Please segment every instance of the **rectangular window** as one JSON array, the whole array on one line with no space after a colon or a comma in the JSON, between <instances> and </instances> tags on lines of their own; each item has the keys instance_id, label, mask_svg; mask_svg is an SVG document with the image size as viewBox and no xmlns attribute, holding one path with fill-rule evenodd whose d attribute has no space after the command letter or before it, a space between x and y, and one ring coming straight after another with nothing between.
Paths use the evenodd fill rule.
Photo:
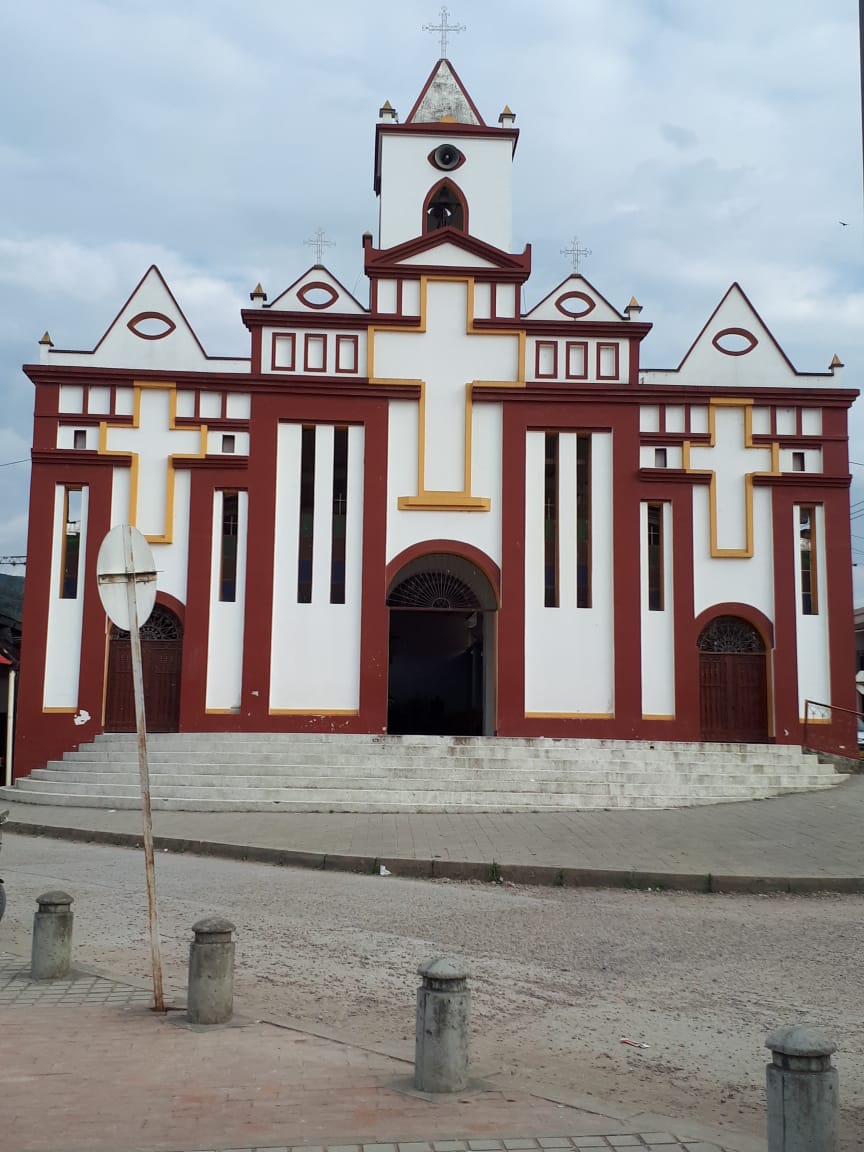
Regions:
<instances>
[{"instance_id":1,"label":"rectangular window","mask_svg":"<svg viewBox=\"0 0 864 1152\"><path fill-rule=\"evenodd\" d=\"M597 348L597 378L601 380L617 379L619 372L619 351L618 344L598 343Z\"/></svg>"},{"instance_id":2,"label":"rectangular window","mask_svg":"<svg viewBox=\"0 0 864 1152\"><path fill-rule=\"evenodd\" d=\"M333 479L333 492L331 534L331 567L330 602L334 604L344 604L346 588L346 538L348 483L348 435L349 431L347 427L336 427L334 432Z\"/></svg>"},{"instance_id":3,"label":"rectangular window","mask_svg":"<svg viewBox=\"0 0 864 1152\"><path fill-rule=\"evenodd\" d=\"M87 444L86 442L87 438L86 430L82 429L75 429L73 433L73 448L76 450L86 450Z\"/></svg>"},{"instance_id":4,"label":"rectangular window","mask_svg":"<svg viewBox=\"0 0 864 1152\"><path fill-rule=\"evenodd\" d=\"M297 594L299 603L311 603L312 593L315 477L315 458L316 430L315 426L303 426L301 437L300 518L299 525L298 580Z\"/></svg>"},{"instance_id":5,"label":"rectangular window","mask_svg":"<svg viewBox=\"0 0 864 1152\"><path fill-rule=\"evenodd\" d=\"M233 454L235 451L235 436L232 434L222 434L222 454Z\"/></svg>"},{"instance_id":6,"label":"rectangular window","mask_svg":"<svg viewBox=\"0 0 864 1152\"><path fill-rule=\"evenodd\" d=\"M78 595L81 527L82 519L82 488L66 486L64 490L64 506L61 569L61 581L60 598L65 599L76 599Z\"/></svg>"},{"instance_id":7,"label":"rectangular window","mask_svg":"<svg viewBox=\"0 0 864 1152\"><path fill-rule=\"evenodd\" d=\"M663 524L663 504L647 504L647 562L648 584L648 607L650 611L664 611L664 570L663 555L664 551Z\"/></svg>"},{"instance_id":8,"label":"rectangular window","mask_svg":"<svg viewBox=\"0 0 864 1152\"><path fill-rule=\"evenodd\" d=\"M219 600L223 602L234 602L236 598L237 552L239 509L239 493L225 490L222 494L222 523L221 532Z\"/></svg>"},{"instance_id":9,"label":"rectangular window","mask_svg":"<svg viewBox=\"0 0 864 1152\"><path fill-rule=\"evenodd\" d=\"M577 497L576 501L577 535L576 557L577 565L577 608L588 608L592 606L592 586L591 576L592 562L591 541L592 537L591 442L591 435L578 435L577 440Z\"/></svg>"},{"instance_id":10,"label":"rectangular window","mask_svg":"<svg viewBox=\"0 0 864 1152\"><path fill-rule=\"evenodd\" d=\"M304 338L305 343L304 360L304 372L326 372L327 360L327 335L306 334Z\"/></svg>"},{"instance_id":11,"label":"rectangular window","mask_svg":"<svg viewBox=\"0 0 864 1152\"><path fill-rule=\"evenodd\" d=\"M805 455L804 451L792 451L792 471L797 472L805 472Z\"/></svg>"},{"instance_id":12,"label":"rectangular window","mask_svg":"<svg viewBox=\"0 0 864 1152\"><path fill-rule=\"evenodd\" d=\"M801 611L803 615L818 615L817 558L816 511L815 506L800 506L798 510L798 526L801 581Z\"/></svg>"},{"instance_id":13,"label":"rectangular window","mask_svg":"<svg viewBox=\"0 0 864 1152\"><path fill-rule=\"evenodd\" d=\"M567 341L566 346L566 379L586 380L588 375L588 341Z\"/></svg>"},{"instance_id":14,"label":"rectangular window","mask_svg":"<svg viewBox=\"0 0 864 1152\"><path fill-rule=\"evenodd\" d=\"M559 517L558 480L559 437L557 432L547 432L545 436L544 509L544 607L559 607L558 521Z\"/></svg>"},{"instance_id":15,"label":"rectangular window","mask_svg":"<svg viewBox=\"0 0 864 1152\"><path fill-rule=\"evenodd\" d=\"M654 466L657 468L667 468L667 448L655 448L654 457Z\"/></svg>"},{"instance_id":16,"label":"rectangular window","mask_svg":"<svg viewBox=\"0 0 864 1152\"><path fill-rule=\"evenodd\" d=\"M271 366L273 370L295 370L296 337L294 333L277 334L273 335Z\"/></svg>"},{"instance_id":17,"label":"rectangular window","mask_svg":"<svg viewBox=\"0 0 864 1152\"><path fill-rule=\"evenodd\" d=\"M538 379L545 378L554 378L557 374L557 341L537 341L535 349L535 374Z\"/></svg>"}]
</instances>

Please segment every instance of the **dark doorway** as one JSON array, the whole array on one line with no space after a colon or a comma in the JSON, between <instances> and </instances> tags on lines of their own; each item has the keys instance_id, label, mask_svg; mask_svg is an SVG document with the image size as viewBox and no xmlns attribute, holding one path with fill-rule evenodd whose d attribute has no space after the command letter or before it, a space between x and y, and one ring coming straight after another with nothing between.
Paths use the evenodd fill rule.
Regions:
<instances>
[{"instance_id":1,"label":"dark doorway","mask_svg":"<svg viewBox=\"0 0 864 1152\"><path fill-rule=\"evenodd\" d=\"M151 732L179 731L180 680L182 659L182 626L176 615L164 606L157 604L146 624L140 629L145 710L147 729ZM112 627L109 645L105 724L106 731L131 732L136 730L129 633Z\"/></svg>"},{"instance_id":2,"label":"dark doorway","mask_svg":"<svg viewBox=\"0 0 864 1152\"><path fill-rule=\"evenodd\" d=\"M699 650L701 738L705 741L764 742L769 739L767 678L767 664L764 642L756 629L745 620L732 616L719 616L709 623L700 635L697 645Z\"/></svg>"},{"instance_id":3,"label":"dark doorway","mask_svg":"<svg viewBox=\"0 0 864 1152\"><path fill-rule=\"evenodd\" d=\"M437 556L407 565L394 581L388 597L390 616L388 730L391 734L478 735L494 733L494 650L495 598L485 574L468 562L457 556Z\"/></svg>"}]
</instances>

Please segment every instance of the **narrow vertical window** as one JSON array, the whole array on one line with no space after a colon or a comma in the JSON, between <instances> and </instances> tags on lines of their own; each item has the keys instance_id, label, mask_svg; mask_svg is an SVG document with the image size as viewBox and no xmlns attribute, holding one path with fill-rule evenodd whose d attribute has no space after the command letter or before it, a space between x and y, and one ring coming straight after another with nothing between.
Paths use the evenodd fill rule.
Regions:
<instances>
[{"instance_id":1,"label":"narrow vertical window","mask_svg":"<svg viewBox=\"0 0 864 1152\"><path fill-rule=\"evenodd\" d=\"M663 554L664 550L663 529L663 504L648 504L647 509L647 563L648 585L648 607L650 611L664 611L664 571Z\"/></svg>"},{"instance_id":2,"label":"narrow vertical window","mask_svg":"<svg viewBox=\"0 0 864 1152\"><path fill-rule=\"evenodd\" d=\"M61 570L61 582L60 597L64 599L76 599L78 595L80 548L82 509L82 492L80 488L66 487L64 491L64 507Z\"/></svg>"},{"instance_id":3,"label":"narrow vertical window","mask_svg":"<svg viewBox=\"0 0 864 1152\"><path fill-rule=\"evenodd\" d=\"M348 487L348 427L337 427L334 432L333 476L333 495L331 529L331 567L330 602L334 604L344 604L346 585L346 534Z\"/></svg>"},{"instance_id":4,"label":"narrow vertical window","mask_svg":"<svg viewBox=\"0 0 864 1152\"><path fill-rule=\"evenodd\" d=\"M236 598L237 554L239 510L239 493L226 491L222 495L222 523L221 530L219 599L223 602L234 602Z\"/></svg>"},{"instance_id":5,"label":"narrow vertical window","mask_svg":"<svg viewBox=\"0 0 864 1152\"><path fill-rule=\"evenodd\" d=\"M312 426L303 426L301 440L300 513L299 524L298 577L297 595L299 603L311 603L312 596L315 466L316 427Z\"/></svg>"},{"instance_id":6,"label":"narrow vertical window","mask_svg":"<svg viewBox=\"0 0 864 1152\"><path fill-rule=\"evenodd\" d=\"M803 615L818 615L817 568L816 564L817 550L816 525L816 511L814 506L799 506L799 549L801 580L801 611Z\"/></svg>"},{"instance_id":7,"label":"narrow vertical window","mask_svg":"<svg viewBox=\"0 0 864 1152\"><path fill-rule=\"evenodd\" d=\"M559 437L557 432L546 432L545 437L544 521L544 606L549 607L559 607L558 519L558 475Z\"/></svg>"},{"instance_id":8,"label":"narrow vertical window","mask_svg":"<svg viewBox=\"0 0 864 1152\"><path fill-rule=\"evenodd\" d=\"M86 450L87 446L87 437L86 430L82 429L75 429L73 435L73 446L74 450Z\"/></svg>"},{"instance_id":9,"label":"narrow vertical window","mask_svg":"<svg viewBox=\"0 0 864 1152\"><path fill-rule=\"evenodd\" d=\"M792 471L799 472L805 472L805 455L804 451L792 451Z\"/></svg>"},{"instance_id":10,"label":"narrow vertical window","mask_svg":"<svg viewBox=\"0 0 864 1152\"><path fill-rule=\"evenodd\" d=\"M591 546L592 532L591 515L592 501L591 478L591 435L578 435L577 440L577 497L576 501L577 533L576 559L577 563L577 608L590 608L592 604L591 572L592 564Z\"/></svg>"}]
</instances>

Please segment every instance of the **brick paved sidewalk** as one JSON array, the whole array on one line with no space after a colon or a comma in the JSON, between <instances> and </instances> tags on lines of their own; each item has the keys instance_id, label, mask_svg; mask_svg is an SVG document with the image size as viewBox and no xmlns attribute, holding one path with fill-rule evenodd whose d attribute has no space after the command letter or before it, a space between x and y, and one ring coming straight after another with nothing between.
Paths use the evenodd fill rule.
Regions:
<instances>
[{"instance_id":1,"label":"brick paved sidewalk","mask_svg":"<svg viewBox=\"0 0 864 1152\"><path fill-rule=\"evenodd\" d=\"M301 1149L307 1152L518 1152L531 1149L652 1148L666 1152L758 1152L763 1145L743 1137L715 1137L694 1125L645 1116L630 1116L620 1108L546 1098L536 1089L500 1086L480 1080L458 1096L432 1097L413 1091L411 1065L388 1054L316 1035L273 1021L237 1018L227 1027L205 1029L188 1026L182 1011L153 1015L148 992L93 973L74 973L68 980L40 985L30 981L25 960L0 954L0 1067L4 1069L0 1097L0 1144L16 1152L242 1152Z\"/></svg>"},{"instance_id":2,"label":"brick paved sidewalk","mask_svg":"<svg viewBox=\"0 0 864 1152\"><path fill-rule=\"evenodd\" d=\"M864 776L855 776L837 788L761 801L669 810L593 811L550 814L488 814L474 815L155 812L154 828L160 847L270 862L372 872L383 862L395 875L429 875L489 879L494 861L503 877L526 883L638 883L699 890L748 891L864 891ZM12 803L9 830L115 843L137 843L140 839L140 813Z\"/></svg>"}]
</instances>

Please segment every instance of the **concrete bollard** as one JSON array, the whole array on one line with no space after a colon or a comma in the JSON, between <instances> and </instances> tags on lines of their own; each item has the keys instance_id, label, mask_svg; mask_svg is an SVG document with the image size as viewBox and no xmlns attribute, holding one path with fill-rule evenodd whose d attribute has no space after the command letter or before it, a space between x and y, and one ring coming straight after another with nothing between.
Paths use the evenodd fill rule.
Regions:
<instances>
[{"instance_id":1,"label":"concrete bollard","mask_svg":"<svg viewBox=\"0 0 864 1152\"><path fill-rule=\"evenodd\" d=\"M192 927L196 937L190 946L188 977L187 1012L191 1023L205 1025L225 1024L231 1019L233 1012L234 943L231 938L236 926L221 917L210 917L199 921Z\"/></svg>"},{"instance_id":2,"label":"concrete bollard","mask_svg":"<svg viewBox=\"0 0 864 1152\"><path fill-rule=\"evenodd\" d=\"M431 1093L450 1093L464 1090L468 1082L470 992L467 987L467 972L461 962L439 957L420 965L417 970L423 981L417 992L415 1050L415 1089Z\"/></svg>"},{"instance_id":3,"label":"concrete bollard","mask_svg":"<svg viewBox=\"0 0 864 1152\"><path fill-rule=\"evenodd\" d=\"M772 1061L766 1067L768 1140L768 1152L839 1152L839 1114L838 1075L831 1063L831 1056L836 1050L836 1045L817 1029L802 1024L773 1032L766 1040L766 1045L772 1052Z\"/></svg>"},{"instance_id":4,"label":"concrete bollard","mask_svg":"<svg viewBox=\"0 0 864 1152\"><path fill-rule=\"evenodd\" d=\"M70 969L74 914L70 911L73 897L63 891L55 890L44 893L37 898L38 909L34 916L31 955L31 979L36 980L52 980L66 977Z\"/></svg>"}]
</instances>

